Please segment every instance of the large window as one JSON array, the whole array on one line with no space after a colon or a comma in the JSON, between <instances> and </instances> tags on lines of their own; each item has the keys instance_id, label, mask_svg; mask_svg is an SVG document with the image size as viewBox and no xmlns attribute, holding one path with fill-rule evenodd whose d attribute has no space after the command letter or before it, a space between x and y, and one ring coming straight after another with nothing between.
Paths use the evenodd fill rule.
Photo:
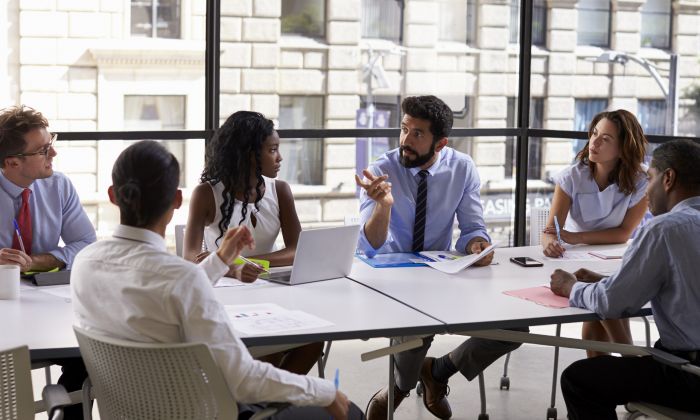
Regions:
<instances>
[{"instance_id":1,"label":"large window","mask_svg":"<svg viewBox=\"0 0 700 420\"><path fill-rule=\"evenodd\" d=\"M665 100L638 100L638 118L645 134L666 134L666 110L667 108Z\"/></svg>"},{"instance_id":2,"label":"large window","mask_svg":"<svg viewBox=\"0 0 700 420\"><path fill-rule=\"evenodd\" d=\"M398 43L401 33L401 17L402 11L401 4L403 3L395 0L362 0L361 18L362 30L362 38L376 38L390 40Z\"/></svg>"},{"instance_id":3,"label":"large window","mask_svg":"<svg viewBox=\"0 0 700 420\"><path fill-rule=\"evenodd\" d=\"M545 0L534 0L532 22L532 45L545 46L546 44L546 24L547 8ZM519 43L520 0L511 0L510 11L510 23L509 27L510 31L510 43Z\"/></svg>"},{"instance_id":4,"label":"large window","mask_svg":"<svg viewBox=\"0 0 700 420\"><path fill-rule=\"evenodd\" d=\"M181 11L180 0L131 0L131 36L137 36L159 38L181 38Z\"/></svg>"},{"instance_id":5,"label":"large window","mask_svg":"<svg viewBox=\"0 0 700 420\"><path fill-rule=\"evenodd\" d=\"M641 47L650 47L664 49L670 49L671 23L671 0L646 0L641 9L641 15L642 19L641 26Z\"/></svg>"},{"instance_id":6,"label":"large window","mask_svg":"<svg viewBox=\"0 0 700 420\"><path fill-rule=\"evenodd\" d=\"M318 185L323 183L323 139L281 139L280 151L284 160L281 167L280 177L292 184ZM291 129L314 128L323 126L323 98L318 96L280 96L279 109L279 129Z\"/></svg>"},{"instance_id":7,"label":"large window","mask_svg":"<svg viewBox=\"0 0 700 420\"><path fill-rule=\"evenodd\" d=\"M578 45L588 45L604 47L609 46L610 34L610 4L609 0L579 0L577 5L578 13L577 41Z\"/></svg>"},{"instance_id":8,"label":"large window","mask_svg":"<svg viewBox=\"0 0 700 420\"><path fill-rule=\"evenodd\" d=\"M294 34L312 37L323 37L325 33L325 0L285 0L280 3L282 8L281 15L281 30L283 34Z\"/></svg>"}]
</instances>

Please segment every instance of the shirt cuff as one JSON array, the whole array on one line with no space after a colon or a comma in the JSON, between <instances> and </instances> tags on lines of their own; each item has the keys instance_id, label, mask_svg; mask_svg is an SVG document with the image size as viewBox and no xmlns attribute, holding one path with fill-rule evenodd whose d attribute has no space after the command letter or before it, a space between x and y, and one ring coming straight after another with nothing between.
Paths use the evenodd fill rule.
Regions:
<instances>
[{"instance_id":1,"label":"shirt cuff","mask_svg":"<svg viewBox=\"0 0 700 420\"><path fill-rule=\"evenodd\" d=\"M49 254L53 256L60 261L62 261L66 265L65 269L70 270L71 268L73 258L68 258L63 248L59 248L51 251L49 251Z\"/></svg>"},{"instance_id":2,"label":"shirt cuff","mask_svg":"<svg viewBox=\"0 0 700 420\"><path fill-rule=\"evenodd\" d=\"M316 406L322 407L326 407L330 405L334 402L336 395L336 389L334 384L328 380L315 377L308 377L308 379L315 383L314 389L315 387L318 392L316 397L311 405Z\"/></svg>"},{"instance_id":3,"label":"shirt cuff","mask_svg":"<svg viewBox=\"0 0 700 420\"><path fill-rule=\"evenodd\" d=\"M206 272L207 276L213 286L221 277L222 277L229 271L229 267L226 263L221 260L216 252L211 252L205 259L198 264Z\"/></svg>"},{"instance_id":4,"label":"shirt cuff","mask_svg":"<svg viewBox=\"0 0 700 420\"><path fill-rule=\"evenodd\" d=\"M577 281L572 287L569 298L569 302L570 306L575 307L586 309L584 302L584 293L587 286L591 285L591 283L588 283Z\"/></svg>"}]
</instances>

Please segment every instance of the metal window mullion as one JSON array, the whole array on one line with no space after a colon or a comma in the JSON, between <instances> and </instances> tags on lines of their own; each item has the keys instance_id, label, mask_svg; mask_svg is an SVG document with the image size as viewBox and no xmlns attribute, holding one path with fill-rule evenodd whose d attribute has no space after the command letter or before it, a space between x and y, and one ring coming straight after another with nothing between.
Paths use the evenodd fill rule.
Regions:
<instances>
[{"instance_id":1,"label":"metal window mullion","mask_svg":"<svg viewBox=\"0 0 700 420\"><path fill-rule=\"evenodd\" d=\"M520 31L520 48L517 125L519 132L516 145L516 174L517 172L515 191L515 230L514 242L515 246L524 246L526 237L526 204L527 196L529 120L531 65L533 1L521 0Z\"/></svg>"},{"instance_id":2,"label":"metal window mullion","mask_svg":"<svg viewBox=\"0 0 700 420\"><path fill-rule=\"evenodd\" d=\"M206 25L205 71L205 130L207 134L205 141L207 144L219 124L219 110L220 100L219 96L220 54L220 0L207 0Z\"/></svg>"}]
</instances>

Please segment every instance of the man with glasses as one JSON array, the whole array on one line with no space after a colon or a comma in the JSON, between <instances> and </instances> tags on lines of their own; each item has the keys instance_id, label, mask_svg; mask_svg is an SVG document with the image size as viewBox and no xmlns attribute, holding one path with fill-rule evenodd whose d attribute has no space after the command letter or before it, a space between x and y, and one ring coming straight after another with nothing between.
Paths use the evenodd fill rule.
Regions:
<instances>
[{"instance_id":1,"label":"man with glasses","mask_svg":"<svg viewBox=\"0 0 700 420\"><path fill-rule=\"evenodd\" d=\"M25 106L7 108L0 111L0 264L10 264L19 265L22 272L70 268L76 254L86 246L96 240L95 231L82 206L74 186L65 175L53 171L52 162L57 153L53 147L58 135L47 132L48 122L40 112ZM63 375L58 381L70 391L80 389L86 374L80 358L51 361L63 366ZM66 410L66 418L81 418L80 404Z\"/></svg>"}]
</instances>

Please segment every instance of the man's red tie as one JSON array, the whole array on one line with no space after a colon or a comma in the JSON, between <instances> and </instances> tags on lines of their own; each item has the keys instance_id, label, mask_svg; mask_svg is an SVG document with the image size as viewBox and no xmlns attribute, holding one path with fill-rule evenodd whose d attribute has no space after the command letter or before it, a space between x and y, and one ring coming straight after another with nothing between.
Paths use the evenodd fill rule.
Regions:
<instances>
[{"instance_id":1,"label":"man's red tie","mask_svg":"<svg viewBox=\"0 0 700 420\"><path fill-rule=\"evenodd\" d=\"M29 201L31 192L30 188L25 188L22 193L22 202L16 219L20 230L25 251L28 255L32 255L32 225ZM13 248L21 251L21 249L17 235L15 234L13 238Z\"/></svg>"}]
</instances>

